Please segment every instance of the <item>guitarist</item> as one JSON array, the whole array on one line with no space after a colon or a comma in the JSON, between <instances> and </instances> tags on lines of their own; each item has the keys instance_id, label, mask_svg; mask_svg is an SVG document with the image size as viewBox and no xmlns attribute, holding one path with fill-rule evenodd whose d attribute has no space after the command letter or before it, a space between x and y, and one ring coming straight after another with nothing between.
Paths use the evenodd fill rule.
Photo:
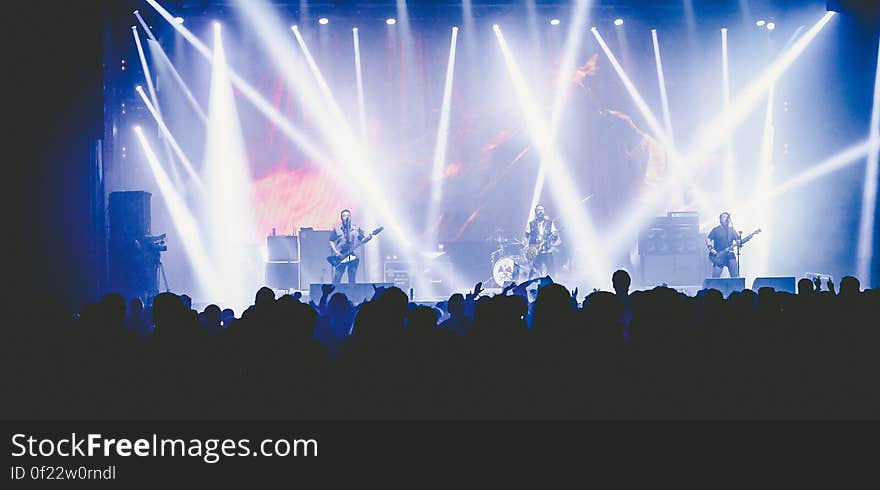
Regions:
<instances>
[{"instance_id":1,"label":"guitarist","mask_svg":"<svg viewBox=\"0 0 880 490\"><path fill-rule=\"evenodd\" d=\"M727 257L719 257L713 263L712 278L719 278L725 266L727 268L731 278L739 277L739 266L736 255L734 252L734 247L739 246L739 235L730 224L730 213L724 212L719 215L720 225L713 228L707 236L707 244L710 254L717 251L728 249L726 253Z\"/></svg>"},{"instance_id":2,"label":"guitarist","mask_svg":"<svg viewBox=\"0 0 880 490\"><path fill-rule=\"evenodd\" d=\"M335 269L333 279L333 284L339 284L346 268L348 272L348 283L352 284L356 283L356 277L359 264L359 259L353 249L357 244L368 241L372 238L372 234L366 235L363 229L351 223L351 210L345 209L340 213L341 224L332 230L329 240L329 244L333 255L343 259L350 253L356 255L352 260L339 264Z\"/></svg>"},{"instance_id":3,"label":"guitarist","mask_svg":"<svg viewBox=\"0 0 880 490\"><path fill-rule=\"evenodd\" d=\"M555 223L546 217L544 205L538 204L535 208L535 218L528 223L525 232L525 236L529 249L534 249L536 253L529 272L529 278L555 274L554 257L556 250L561 243Z\"/></svg>"}]
</instances>

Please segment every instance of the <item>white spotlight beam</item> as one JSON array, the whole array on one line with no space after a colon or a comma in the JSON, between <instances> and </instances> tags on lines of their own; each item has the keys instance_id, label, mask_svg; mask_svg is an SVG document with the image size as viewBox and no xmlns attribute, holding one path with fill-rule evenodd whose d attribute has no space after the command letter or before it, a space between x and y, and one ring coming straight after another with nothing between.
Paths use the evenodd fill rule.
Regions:
<instances>
[{"instance_id":1,"label":"white spotlight beam","mask_svg":"<svg viewBox=\"0 0 880 490\"><path fill-rule=\"evenodd\" d=\"M551 136L555 139L558 132L558 127L562 117L564 107L570 94L571 74L574 70L578 53L582 41L584 29L587 24L590 0L576 0L570 21L561 63L556 81L551 114ZM528 211L528 220L533 219L534 209L540 200L546 176L544 168L540 166Z\"/></svg>"},{"instance_id":2,"label":"white spotlight beam","mask_svg":"<svg viewBox=\"0 0 880 490\"><path fill-rule=\"evenodd\" d=\"M463 23L465 31L465 37L472 36L474 28L474 24L473 9L472 0L463 0L462 5L462 11Z\"/></svg>"},{"instance_id":3,"label":"white spotlight beam","mask_svg":"<svg viewBox=\"0 0 880 490\"><path fill-rule=\"evenodd\" d=\"M293 26L293 31L326 104L330 111L331 119L336 125L337 144L334 145L334 151L339 154L339 159L351 175L360 185L371 208L385 221L398 242L405 248L411 247L410 235L404 231L396 216L392 213L382 192L382 188L373 175L370 163L367 159L364 151L353 137L351 130L343 113L323 75L315 61L297 26Z\"/></svg>"},{"instance_id":4,"label":"white spotlight beam","mask_svg":"<svg viewBox=\"0 0 880 490\"><path fill-rule=\"evenodd\" d=\"M184 81L174 65L159 43L150 39L148 42L152 53L158 53L158 56L169 70L175 81L183 92L187 100L202 123L207 125L207 116L200 104L196 99L186 82Z\"/></svg>"},{"instance_id":5,"label":"white spotlight beam","mask_svg":"<svg viewBox=\"0 0 880 490\"><path fill-rule=\"evenodd\" d=\"M136 28L132 26L132 32L138 52L147 85L153 105L158 109L158 102L151 74L141 42Z\"/></svg>"},{"instance_id":6,"label":"white spotlight beam","mask_svg":"<svg viewBox=\"0 0 880 490\"><path fill-rule=\"evenodd\" d=\"M746 225L754 228L761 227L765 233L764 239L755 244L755 263L754 274L768 274L769 249L768 244L772 242L771 236L773 232L773 213L769 201L770 187L772 182L774 142L775 129L773 111L775 96L775 85L771 85L768 95L762 139L761 153L759 163L757 183L755 187L755 193L759 214L746 213L744 217ZM761 223L757 224L759 218Z\"/></svg>"},{"instance_id":7,"label":"white spotlight beam","mask_svg":"<svg viewBox=\"0 0 880 490\"><path fill-rule=\"evenodd\" d=\"M249 0L239 0L236 4L243 16L255 26L261 42L267 50L274 63L281 68L287 82L294 88L294 92L314 120L322 136L330 146L331 154L326 158L317 161L340 186L350 191L355 202L364 206L364 215L379 217L403 253L412 247L411 233L407 233L397 216L392 212L387 201L388 193L373 174L367 151L353 135L348 120L343 114L324 79L296 26L291 27L301 48L302 56L290 46L288 27L282 25L268 3ZM304 58L313 76L309 78L305 73Z\"/></svg>"},{"instance_id":8,"label":"white spotlight beam","mask_svg":"<svg viewBox=\"0 0 880 490\"><path fill-rule=\"evenodd\" d=\"M354 50L356 75L357 93L361 139L362 144L367 145L367 127L366 118L364 89L362 71L360 48L358 28L352 28Z\"/></svg>"},{"instance_id":9,"label":"white spotlight beam","mask_svg":"<svg viewBox=\"0 0 880 490\"><path fill-rule=\"evenodd\" d=\"M207 124L207 117L199 104L196 100L191 91L178 72L153 33L138 11L135 11L134 14L152 42L155 44L155 51L157 51L165 64L169 67L175 80L184 92L188 100L204 124ZM153 43L149 45L153 48Z\"/></svg>"},{"instance_id":10,"label":"white spotlight beam","mask_svg":"<svg viewBox=\"0 0 880 490\"><path fill-rule=\"evenodd\" d=\"M725 155L723 171L723 194L725 202L730 202L734 195L735 183L735 178L732 133L728 133L725 142ZM722 86L723 110L726 111L730 108L730 92L729 69L728 46L728 33L727 28L721 28L722 58Z\"/></svg>"},{"instance_id":11,"label":"white spotlight beam","mask_svg":"<svg viewBox=\"0 0 880 490\"><path fill-rule=\"evenodd\" d=\"M366 147L368 143L368 133L366 116L365 99L361 58L359 35L359 29L356 27L352 29L356 80L358 110L360 134L361 139L360 143ZM365 270L367 281L372 281L377 279L381 276L380 268L381 260L379 247L368 247L365 252L368 266ZM375 218L372 214L371 210L367 210L364 217L367 222L374 222Z\"/></svg>"},{"instance_id":12,"label":"white spotlight beam","mask_svg":"<svg viewBox=\"0 0 880 490\"><path fill-rule=\"evenodd\" d=\"M149 67L140 39L136 26L132 26L132 32L139 56L143 71L150 94L153 105L158 113L161 114L159 107L158 100L152 79L152 76ZM171 157L171 152L167 142L163 138L163 145L168 163L171 168L174 182L180 184L181 180L174 161Z\"/></svg>"},{"instance_id":13,"label":"white spotlight beam","mask_svg":"<svg viewBox=\"0 0 880 490\"><path fill-rule=\"evenodd\" d=\"M857 249L857 274L867 287L872 287L871 266L872 256L875 249L873 233L876 209L876 203L878 180L878 161L880 161L880 45L878 45L878 53L875 77L869 139L870 145L865 171Z\"/></svg>"},{"instance_id":14,"label":"white spotlight beam","mask_svg":"<svg viewBox=\"0 0 880 490\"><path fill-rule=\"evenodd\" d=\"M661 97L661 102L663 113L665 131L670 141L674 144L674 135L671 120L671 115L668 101L667 92L663 70L657 33L656 29L652 29L651 32L655 58L655 62L658 80L659 89Z\"/></svg>"},{"instance_id":15,"label":"white spotlight beam","mask_svg":"<svg viewBox=\"0 0 880 490\"><path fill-rule=\"evenodd\" d=\"M208 254L204 245L201 240L201 233L197 222L182 198L176 190L170 179L152 149L141 128L137 126L134 130L143 149L149 165L164 200L168 207L170 216L180 238L186 255L194 270L199 287L206 293L208 286L216 281L211 275L212 268L208 258Z\"/></svg>"},{"instance_id":16,"label":"white spotlight beam","mask_svg":"<svg viewBox=\"0 0 880 490\"><path fill-rule=\"evenodd\" d=\"M689 162L699 161L716 148L740 124L744 121L761 100L765 97L770 86L775 83L800 56L807 47L823 28L834 16L835 12L828 12L807 31L807 32L780 55L761 75L751 82L747 88L732 100L728 110L723 111L710 122L705 130L695 138L695 144L687 153Z\"/></svg>"},{"instance_id":17,"label":"white spotlight beam","mask_svg":"<svg viewBox=\"0 0 880 490\"><path fill-rule=\"evenodd\" d=\"M224 280L212 289L212 298L237 308L243 308L250 304L253 293L260 284L260 279L249 273L246 267L248 260L247 244L255 237L251 175L231 84L228 74L220 24L214 23L214 46L211 73L209 104L209 115L205 147L205 169L208 191L206 200L209 217L212 256L215 268Z\"/></svg>"},{"instance_id":18,"label":"white spotlight beam","mask_svg":"<svg viewBox=\"0 0 880 490\"><path fill-rule=\"evenodd\" d=\"M152 31L144 20L138 11L134 11L134 14L137 19L151 41L152 40L158 42Z\"/></svg>"},{"instance_id":19,"label":"white spotlight beam","mask_svg":"<svg viewBox=\"0 0 880 490\"><path fill-rule=\"evenodd\" d=\"M660 125L658 120L608 46L596 27L592 27L591 31L609 60L641 114L648 124L650 131L666 150L673 179L687 183L692 187L699 208L702 212L711 209L710 202L703 192L696 186L691 173L686 170L685 165L674 144Z\"/></svg>"},{"instance_id":20,"label":"white spotlight beam","mask_svg":"<svg viewBox=\"0 0 880 490\"><path fill-rule=\"evenodd\" d=\"M775 197L791 191L806 184L814 181L838 170L844 168L865 157L868 153L872 143L870 140L865 140L846 149L818 164L810 166L809 169L773 187L770 195Z\"/></svg>"},{"instance_id":21,"label":"white spotlight beam","mask_svg":"<svg viewBox=\"0 0 880 490\"><path fill-rule=\"evenodd\" d=\"M203 183L194 168L191 162L187 157L170 131L159 113L147 97L142 87L137 85L136 90L141 97L144 103L156 121L161 131L188 173L195 183L199 191L204 191Z\"/></svg>"},{"instance_id":22,"label":"white spotlight beam","mask_svg":"<svg viewBox=\"0 0 880 490\"><path fill-rule=\"evenodd\" d=\"M266 117L274 124L295 144L310 158L329 167L326 163L331 160L324 154L283 115L248 83L230 68L227 68L229 78L235 87L239 89L246 98ZM170 24L204 57L210 61L213 56L212 51L187 28L182 24L174 23L174 17L155 0L145 0Z\"/></svg>"},{"instance_id":23,"label":"white spotlight beam","mask_svg":"<svg viewBox=\"0 0 880 490\"><path fill-rule=\"evenodd\" d=\"M731 101L730 110L723 111L708 124L708 128L695 138L696 143L686 156L682 170L687 173L692 166L698 163L720 144L729 132L742 123L766 93L770 85L776 82L795 61L833 16L835 12L828 12L801 37L779 55L769 67L751 83L747 89ZM672 181L667 179L667 184L662 185L648 197L649 205L636 205L626 214L627 218L611 232L609 240L610 246L619 246L623 240L628 240L643 222L652 212L653 204L660 200L669 189Z\"/></svg>"},{"instance_id":24,"label":"white spotlight beam","mask_svg":"<svg viewBox=\"0 0 880 490\"><path fill-rule=\"evenodd\" d=\"M551 122L552 134L556 134L561 117L570 92L571 76L576 66L576 62L582 41L584 30L587 24L590 0L576 0L574 6L564 49L556 81L551 116Z\"/></svg>"},{"instance_id":25,"label":"white spotlight beam","mask_svg":"<svg viewBox=\"0 0 880 490\"><path fill-rule=\"evenodd\" d=\"M560 207L561 215L566 222L575 224L570 227L573 241L590 249L588 253L582 253L579 258L583 260L588 278L598 284L606 283L611 274L605 256L604 244L595 239L592 223L588 215L580 205L580 199L573 184L573 180L565 168L564 163L554 145L554 139L550 133L550 129L538 108L536 101L523 76L506 42L499 26L495 25L494 30L518 98L530 136L541 155L542 167L546 169L548 180L556 195L556 202Z\"/></svg>"},{"instance_id":26,"label":"white spotlight beam","mask_svg":"<svg viewBox=\"0 0 880 490\"><path fill-rule=\"evenodd\" d=\"M860 161L867 156L872 142L867 139L861 142L856 143L819 163L807 166L806 170L782 182L771 187L765 194L764 199L756 193L744 207L736 207L732 208L732 214L753 217L763 213L769 199L775 199L808 184L812 183L837 171L848 167ZM702 223L701 226L711 225L711 221L706 223Z\"/></svg>"},{"instance_id":27,"label":"white spotlight beam","mask_svg":"<svg viewBox=\"0 0 880 490\"><path fill-rule=\"evenodd\" d=\"M427 216L425 222L430 224L435 222L439 213L446 159L449 127L451 100L454 72L458 27L452 27L450 44L444 88L441 109L434 149L431 179L431 193ZM432 229L431 236L429 242L433 248L436 238L436 229Z\"/></svg>"}]
</instances>

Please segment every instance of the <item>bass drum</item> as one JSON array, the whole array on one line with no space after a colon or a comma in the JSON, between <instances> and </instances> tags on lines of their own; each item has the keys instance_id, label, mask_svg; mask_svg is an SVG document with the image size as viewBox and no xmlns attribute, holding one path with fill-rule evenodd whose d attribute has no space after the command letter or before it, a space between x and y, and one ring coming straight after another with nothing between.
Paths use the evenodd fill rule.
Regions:
<instances>
[{"instance_id":1,"label":"bass drum","mask_svg":"<svg viewBox=\"0 0 880 490\"><path fill-rule=\"evenodd\" d=\"M503 287L511 281L519 283L525 281L528 270L522 263L521 258L516 256L504 256L494 261L493 266L493 278L498 287Z\"/></svg>"}]
</instances>

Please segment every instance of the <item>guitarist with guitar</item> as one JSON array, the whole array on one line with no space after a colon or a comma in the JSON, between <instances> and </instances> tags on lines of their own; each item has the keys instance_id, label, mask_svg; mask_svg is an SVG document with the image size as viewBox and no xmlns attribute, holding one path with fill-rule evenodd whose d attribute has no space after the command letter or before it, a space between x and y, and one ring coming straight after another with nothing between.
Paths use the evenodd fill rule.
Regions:
<instances>
[{"instance_id":1,"label":"guitarist with guitar","mask_svg":"<svg viewBox=\"0 0 880 490\"><path fill-rule=\"evenodd\" d=\"M713 265L712 278L719 278L724 268L727 267L731 278L739 277L739 267L738 258L735 250L743 245L755 235L761 232L760 228L743 238L731 225L731 218L730 213L724 212L719 215L720 225L712 229L707 237L707 247L709 251L709 259Z\"/></svg>"},{"instance_id":2,"label":"guitarist with guitar","mask_svg":"<svg viewBox=\"0 0 880 490\"><path fill-rule=\"evenodd\" d=\"M356 284L356 277L360 259L356 253L357 248L372 239L374 235L382 231L381 226L369 234L365 234L364 230L358 226L351 224L351 210L345 209L340 213L341 224L332 230L329 240L330 247L332 254L327 259L334 269L333 284L339 284L345 271L348 270L348 284Z\"/></svg>"},{"instance_id":3,"label":"guitarist with guitar","mask_svg":"<svg viewBox=\"0 0 880 490\"><path fill-rule=\"evenodd\" d=\"M555 275L554 257L561 244L559 234L554 221L546 217L544 205L538 204L535 208L534 219L528 223L525 232L525 237L527 241L525 256L532 264L528 275L530 279L537 276Z\"/></svg>"}]
</instances>

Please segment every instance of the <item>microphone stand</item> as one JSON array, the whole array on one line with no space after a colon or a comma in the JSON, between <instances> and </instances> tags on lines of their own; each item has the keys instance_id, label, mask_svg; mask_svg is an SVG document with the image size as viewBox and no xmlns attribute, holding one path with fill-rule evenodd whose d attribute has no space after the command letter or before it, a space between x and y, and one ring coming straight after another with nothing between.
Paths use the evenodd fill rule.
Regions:
<instances>
[{"instance_id":1,"label":"microphone stand","mask_svg":"<svg viewBox=\"0 0 880 490\"><path fill-rule=\"evenodd\" d=\"M736 257L738 268L738 273L739 271L738 277L742 276L741 252L742 240L742 232L741 230L737 232L739 238L738 238L736 250Z\"/></svg>"}]
</instances>

